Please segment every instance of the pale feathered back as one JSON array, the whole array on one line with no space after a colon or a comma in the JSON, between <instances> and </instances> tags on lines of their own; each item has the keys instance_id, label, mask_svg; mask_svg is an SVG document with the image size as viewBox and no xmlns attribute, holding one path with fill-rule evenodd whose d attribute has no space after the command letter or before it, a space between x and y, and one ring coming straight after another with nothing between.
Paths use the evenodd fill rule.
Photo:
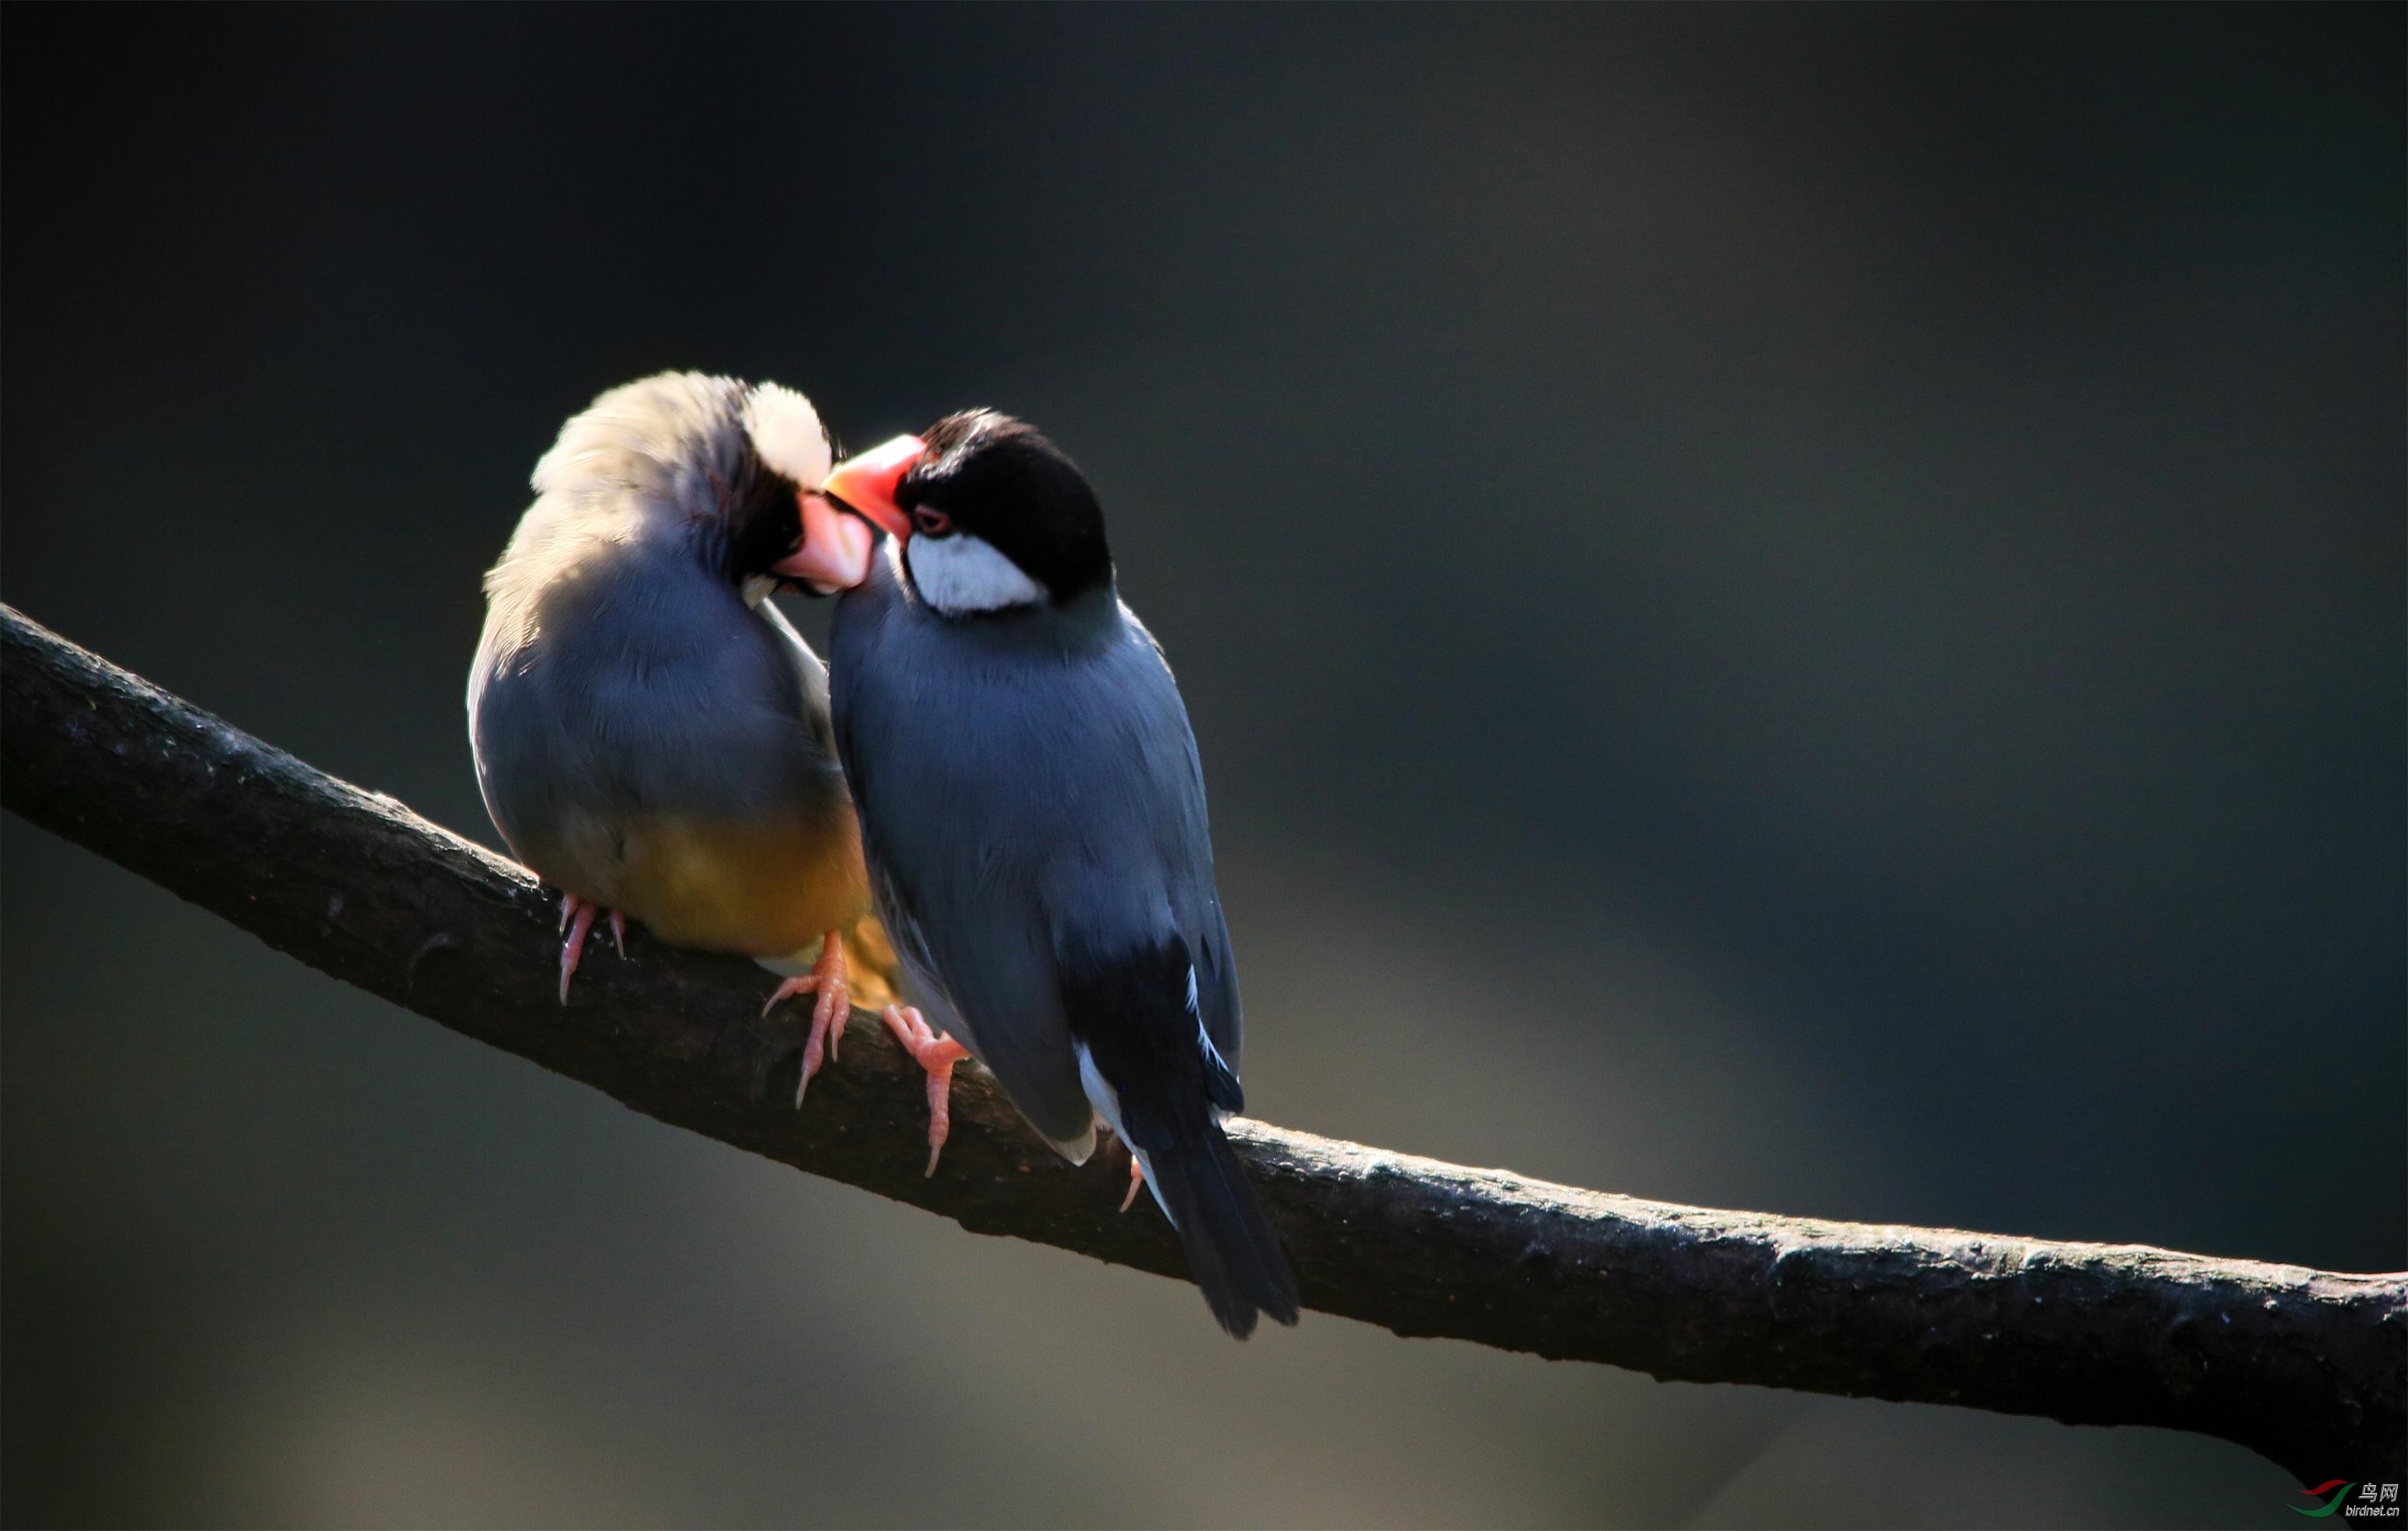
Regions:
<instances>
[{"instance_id":1,"label":"pale feathered back","mask_svg":"<svg viewBox=\"0 0 2408 1531\"><path fill-rule=\"evenodd\" d=\"M752 384L697 373L664 373L608 391L564 426L555 445L539 459L530 481L538 495L482 585L490 602L486 647L505 654L527 641L539 594L572 568L611 557L614 547L686 543L697 508L718 507L752 474L755 461L804 489L816 489L832 467L833 452L819 416L806 396L774 383Z\"/></svg>"}]
</instances>

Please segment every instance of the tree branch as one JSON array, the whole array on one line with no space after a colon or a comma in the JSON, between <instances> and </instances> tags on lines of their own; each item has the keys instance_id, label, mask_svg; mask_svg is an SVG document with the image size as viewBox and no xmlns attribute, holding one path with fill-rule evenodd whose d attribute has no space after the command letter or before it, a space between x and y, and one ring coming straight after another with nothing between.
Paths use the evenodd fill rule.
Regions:
<instances>
[{"instance_id":1,"label":"tree branch","mask_svg":"<svg viewBox=\"0 0 2408 1531\"><path fill-rule=\"evenodd\" d=\"M2408 1449L2408 1276L2340 1274L2154 1250L1824 1222L1653 1203L1421 1159L1250 1123L1231 1127L1291 1252L1308 1306L1397 1331L1636 1368L1666 1380L1740 1382L2046 1416L2070 1423L2153 1424L2202 1432L2251 1446L2309 1482L2340 1474L2400 1477ZM638 943L627 961L589 961L566 1009L555 1000L556 905L527 872L378 796L329 777L0 608L0 802L335 977L588 1085L657 1119L945 1216L978 1233L1012 1235L1166 1275L1184 1271L1176 1238L1158 1216L1115 1212L1125 1179L1104 1154L1075 1170L1050 1153L975 1065L956 1076L953 1137L937 1177L922 1178L924 1100L918 1071L864 1011L852 1016L844 1061L815 1080L807 1109L791 1105L803 1033L792 1016L761 1017L766 978L752 963Z\"/></svg>"}]
</instances>

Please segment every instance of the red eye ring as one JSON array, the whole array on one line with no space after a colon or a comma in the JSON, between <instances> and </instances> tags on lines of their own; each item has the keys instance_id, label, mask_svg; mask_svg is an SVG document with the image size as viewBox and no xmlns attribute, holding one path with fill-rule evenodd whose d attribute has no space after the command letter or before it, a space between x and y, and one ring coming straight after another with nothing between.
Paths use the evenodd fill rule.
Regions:
<instances>
[{"instance_id":1,"label":"red eye ring","mask_svg":"<svg viewBox=\"0 0 2408 1531\"><path fill-rule=\"evenodd\" d=\"M940 537L953 531L953 519L941 510L923 507L914 508L912 515L915 530L922 535Z\"/></svg>"}]
</instances>

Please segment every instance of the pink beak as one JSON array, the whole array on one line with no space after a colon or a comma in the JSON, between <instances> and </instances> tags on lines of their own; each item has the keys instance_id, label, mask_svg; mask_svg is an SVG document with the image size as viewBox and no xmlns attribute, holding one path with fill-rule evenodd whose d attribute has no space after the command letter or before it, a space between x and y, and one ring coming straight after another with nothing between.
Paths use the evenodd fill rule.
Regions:
<instances>
[{"instance_id":1,"label":"pink beak","mask_svg":"<svg viewBox=\"0 0 2408 1531\"><path fill-rule=\"evenodd\" d=\"M822 493L865 516L900 540L910 537L910 522L896 504L896 492L901 479L926 451L924 443L914 436L902 436L858 454L832 471L822 486Z\"/></svg>"},{"instance_id":2,"label":"pink beak","mask_svg":"<svg viewBox=\"0 0 2408 1531\"><path fill-rule=\"evenodd\" d=\"M821 494L806 492L800 497L802 544L795 553L772 566L773 574L803 582L821 594L853 589L867 578L873 538L871 529L857 518L838 511Z\"/></svg>"}]
</instances>

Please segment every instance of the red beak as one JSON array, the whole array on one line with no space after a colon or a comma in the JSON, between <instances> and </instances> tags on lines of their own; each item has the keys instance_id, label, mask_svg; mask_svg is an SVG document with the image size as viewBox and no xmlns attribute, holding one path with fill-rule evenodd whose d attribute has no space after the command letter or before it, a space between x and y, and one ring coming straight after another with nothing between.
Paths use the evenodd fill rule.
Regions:
<instances>
[{"instance_id":1,"label":"red beak","mask_svg":"<svg viewBox=\"0 0 2408 1531\"><path fill-rule=\"evenodd\" d=\"M806 492L800 496L801 545L794 554L771 566L774 574L804 582L823 595L858 587L867 576L873 533L858 518L838 512L821 494Z\"/></svg>"},{"instance_id":2,"label":"red beak","mask_svg":"<svg viewBox=\"0 0 2408 1531\"><path fill-rule=\"evenodd\" d=\"M896 491L900 479L924 454L926 447L919 437L904 435L857 455L833 470L822 485L821 493L853 509L901 540L910 537L911 525L896 502Z\"/></svg>"}]
</instances>

